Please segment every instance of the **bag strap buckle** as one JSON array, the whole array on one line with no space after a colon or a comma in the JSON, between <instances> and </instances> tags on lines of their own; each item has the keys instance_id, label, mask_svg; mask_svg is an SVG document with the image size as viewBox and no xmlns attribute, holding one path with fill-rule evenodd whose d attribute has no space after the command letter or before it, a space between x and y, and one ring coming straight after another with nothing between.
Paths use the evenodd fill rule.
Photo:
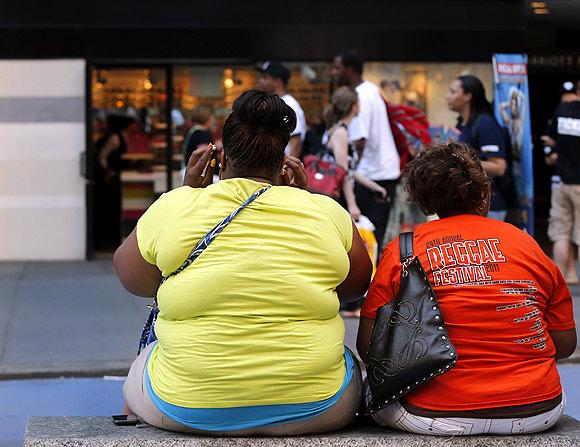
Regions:
<instances>
[{"instance_id":1,"label":"bag strap buckle","mask_svg":"<svg viewBox=\"0 0 580 447\"><path fill-rule=\"evenodd\" d=\"M415 258L415 256L412 256L407 258L401 263L402 269L402 274L405 278L408 274L408 268Z\"/></svg>"},{"instance_id":2,"label":"bag strap buckle","mask_svg":"<svg viewBox=\"0 0 580 447\"><path fill-rule=\"evenodd\" d=\"M406 277L408 273L407 269L414 259L413 240L413 232L406 232L399 235L400 253L400 260L402 267L402 276Z\"/></svg>"}]
</instances>

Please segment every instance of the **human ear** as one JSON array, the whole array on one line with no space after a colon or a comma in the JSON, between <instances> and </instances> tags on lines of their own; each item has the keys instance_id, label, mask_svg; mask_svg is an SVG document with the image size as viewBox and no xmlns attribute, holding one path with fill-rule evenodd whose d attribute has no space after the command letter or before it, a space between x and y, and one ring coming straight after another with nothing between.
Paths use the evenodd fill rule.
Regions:
<instances>
[{"instance_id":1,"label":"human ear","mask_svg":"<svg viewBox=\"0 0 580 447\"><path fill-rule=\"evenodd\" d=\"M219 177L221 181L224 172L225 172L227 161L226 162L227 159L225 155L222 150L221 161L219 164Z\"/></svg>"}]
</instances>

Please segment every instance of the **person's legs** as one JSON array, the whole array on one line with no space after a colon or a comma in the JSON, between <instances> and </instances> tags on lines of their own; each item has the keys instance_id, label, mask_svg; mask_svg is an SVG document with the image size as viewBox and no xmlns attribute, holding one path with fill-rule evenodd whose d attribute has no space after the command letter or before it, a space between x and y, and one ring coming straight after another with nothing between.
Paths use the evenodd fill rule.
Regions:
<instances>
[{"instance_id":1,"label":"person's legs","mask_svg":"<svg viewBox=\"0 0 580 447\"><path fill-rule=\"evenodd\" d=\"M568 254L566 263L566 267L564 277L568 285L574 284L578 284L579 280L576 272L575 257L576 252L576 248L574 244L570 243L569 246Z\"/></svg>"},{"instance_id":2,"label":"person's legs","mask_svg":"<svg viewBox=\"0 0 580 447\"><path fill-rule=\"evenodd\" d=\"M397 401L372 415L372 419L378 425L418 434L442 436L459 436L488 434L503 435L536 433L547 430L557 423L563 414L566 404L566 399L563 393L561 403L553 409L539 415L523 418L482 419L457 417L448 417L434 418L415 415L410 413ZM370 403L370 388L365 383L365 403Z\"/></svg>"},{"instance_id":3,"label":"person's legs","mask_svg":"<svg viewBox=\"0 0 580 447\"><path fill-rule=\"evenodd\" d=\"M549 218L548 235L553 244L553 260L560 269L563 275L566 274L570 249L570 243L573 235L574 213L572 202L569 200L566 185L562 184L552 186L551 206Z\"/></svg>"},{"instance_id":4,"label":"person's legs","mask_svg":"<svg viewBox=\"0 0 580 447\"><path fill-rule=\"evenodd\" d=\"M414 415L410 413L398 402L394 403L371 415L371 419L376 423L381 426L418 434L448 436L459 435L463 434L463 429L455 424L443 422L432 418L428 418ZM367 408L371 398L369 385L365 383L365 401Z\"/></svg>"},{"instance_id":5,"label":"person's legs","mask_svg":"<svg viewBox=\"0 0 580 447\"><path fill-rule=\"evenodd\" d=\"M564 185L570 189L569 193L574 211L574 217L572 233L572 240L574 245L578 246L578 259L580 262L580 185ZM574 257L574 251L572 247L571 253L570 266L568 270L568 274L571 280L576 279L576 283L578 283L578 278L576 271Z\"/></svg>"},{"instance_id":6,"label":"person's legs","mask_svg":"<svg viewBox=\"0 0 580 447\"><path fill-rule=\"evenodd\" d=\"M553 259L556 264L560 269L562 273L562 276L566 274L569 263L570 247L570 240L556 240L553 245Z\"/></svg>"},{"instance_id":7,"label":"person's legs","mask_svg":"<svg viewBox=\"0 0 580 447\"><path fill-rule=\"evenodd\" d=\"M162 414L157 408L150 398L146 386L145 371L148 355L156 344L151 344L141 352L132 365L123 389L126 404L131 411L143 421L153 426L163 429L177 432L192 433L196 433L193 429L171 419Z\"/></svg>"}]
</instances>

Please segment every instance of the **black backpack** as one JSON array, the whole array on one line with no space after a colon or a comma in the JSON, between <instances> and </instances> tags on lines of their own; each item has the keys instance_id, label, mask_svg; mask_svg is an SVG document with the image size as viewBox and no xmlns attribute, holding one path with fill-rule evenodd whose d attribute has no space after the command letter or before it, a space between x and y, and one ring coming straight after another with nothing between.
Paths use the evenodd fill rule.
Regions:
<instances>
[{"instance_id":1,"label":"black backpack","mask_svg":"<svg viewBox=\"0 0 580 447\"><path fill-rule=\"evenodd\" d=\"M513 150L509 130L505 127L500 125L492 114L487 114L492 117L501 130L505 149L506 171L504 175L500 177L496 177L492 180L496 185L498 190L506 200L507 208L510 209L516 209L518 206L518 195L516 190L516 186L513 175ZM477 141L477 136L479 129L480 118L484 114L480 114L475 119L472 125L471 132L471 136L474 141Z\"/></svg>"}]
</instances>

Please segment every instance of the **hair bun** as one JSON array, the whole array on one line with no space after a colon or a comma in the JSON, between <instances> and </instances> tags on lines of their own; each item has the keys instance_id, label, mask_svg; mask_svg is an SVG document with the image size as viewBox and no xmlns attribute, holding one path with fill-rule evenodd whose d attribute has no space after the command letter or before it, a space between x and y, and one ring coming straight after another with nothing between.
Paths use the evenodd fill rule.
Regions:
<instances>
[{"instance_id":1,"label":"hair bun","mask_svg":"<svg viewBox=\"0 0 580 447\"><path fill-rule=\"evenodd\" d=\"M290 107L276 94L271 94L257 90L251 90L244 93L234 101L232 112L236 114L240 122L247 125L275 129L283 129L290 133L296 128L296 116L294 110Z\"/></svg>"}]
</instances>

